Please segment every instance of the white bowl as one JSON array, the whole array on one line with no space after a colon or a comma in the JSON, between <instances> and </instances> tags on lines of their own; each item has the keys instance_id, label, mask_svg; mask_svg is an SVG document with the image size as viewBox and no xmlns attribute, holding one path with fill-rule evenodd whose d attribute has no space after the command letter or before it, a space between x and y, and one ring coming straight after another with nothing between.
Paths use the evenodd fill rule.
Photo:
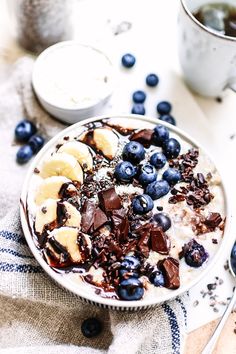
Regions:
<instances>
[{"instance_id":1,"label":"white bowl","mask_svg":"<svg viewBox=\"0 0 236 354\"><path fill-rule=\"evenodd\" d=\"M32 82L33 88L38 99L42 106L53 116L69 124L73 124L83 119L99 115L111 96L114 88L114 69L111 61L106 54L96 48L73 41L61 42L49 47L39 55L34 65L32 77Z\"/></svg>"},{"instance_id":2,"label":"white bowl","mask_svg":"<svg viewBox=\"0 0 236 354\"><path fill-rule=\"evenodd\" d=\"M103 298L91 293L87 293L76 284L69 281L53 270L42 257L33 240L30 224L27 213L27 199L30 180L34 172L35 167L37 167L44 154L51 150L63 137L75 132L85 124L107 118L119 118L128 120L137 119L142 123L145 122L155 124L155 125L159 123L168 127L171 132L175 133L193 146L200 148L208 157L209 155L201 146L180 129L162 121L156 119L135 115L103 116L86 120L69 127L61 132L49 141L37 155L31 165L29 169L23 186L20 209L22 226L26 240L35 258L49 276L61 286L75 294L84 301L104 307L106 307L118 310L137 310L142 309L159 304L174 298L187 291L199 282L202 278L206 276L209 271L217 262L223 251L227 249L227 243L230 242L229 225L230 215L228 202L223 181L221 184L225 202L225 208L226 220L223 239L215 255L209 261L204 269L192 280L187 284L180 287L179 289L171 291L166 294L153 299L145 299L137 301L126 301L113 299Z\"/></svg>"}]
</instances>

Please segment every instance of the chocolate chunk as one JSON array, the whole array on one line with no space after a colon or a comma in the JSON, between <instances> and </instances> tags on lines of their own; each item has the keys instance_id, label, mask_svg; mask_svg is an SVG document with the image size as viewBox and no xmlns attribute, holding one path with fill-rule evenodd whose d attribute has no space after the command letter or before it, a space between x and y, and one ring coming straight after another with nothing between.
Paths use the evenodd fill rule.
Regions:
<instances>
[{"instance_id":1,"label":"chocolate chunk","mask_svg":"<svg viewBox=\"0 0 236 354\"><path fill-rule=\"evenodd\" d=\"M141 253L146 257L148 257L150 250L150 234L152 226L152 224L150 223L146 223L148 224L143 225L136 230L135 231L140 237L138 243L138 247Z\"/></svg>"},{"instance_id":2,"label":"chocolate chunk","mask_svg":"<svg viewBox=\"0 0 236 354\"><path fill-rule=\"evenodd\" d=\"M209 227L211 228L215 228L220 225L221 221L222 223L222 218L220 214L221 213L217 213L213 212L214 213L210 213L204 221L204 224Z\"/></svg>"},{"instance_id":3,"label":"chocolate chunk","mask_svg":"<svg viewBox=\"0 0 236 354\"><path fill-rule=\"evenodd\" d=\"M150 147L150 146L152 143L153 130L149 129L142 129L141 131L135 132L131 135L129 139L132 141L136 141L140 143L146 147Z\"/></svg>"},{"instance_id":4,"label":"chocolate chunk","mask_svg":"<svg viewBox=\"0 0 236 354\"><path fill-rule=\"evenodd\" d=\"M128 218L126 214L126 210L122 208L117 210L112 211L111 218L113 229L113 231L119 240L120 241L126 241L128 238L129 227L129 223Z\"/></svg>"},{"instance_id":5,"label":"chocolate chunk","mask_svg":"<svg viewBox=\"0 0 236 354\"><path fill-rule=\"evenodd\" d=\"M122 207L120 198L117 194L114 187L108 188L110 189L100 191L98 194L99 201L102 209L106 212L114 210L119 209Z\"/></svg>"},{"instance_id":6,"label":"chocolate chunk","mask_svg":"<svg viewBox=\"0 0 236 354\"><path fill-rule=\"evenodd\" d=\"M93 227L94 231L101 227L102 226L106 223L107 223L108 219L105 213L98 207L95 210L94 216L94 220Z\"/></svg>"},{"instance_id":7,"label":"chocolate chunk","mask_svg":"<svg viewBox=\"0 0 236 354\"><path fill-rule=\"evenodd\" d=\"M179 267L179 261L171 257L169 257L159 262L158 265L163 273L165 282L165 287L167 287L169 289L176 289L180 287Z\"/></svg>"},{"instance_id":8,"label":"chocolate chunk","mask_svg":"<svg viewBox=\"0 0 236 354\"><path fill-rule=\"evenodd\" d=\"M86 200L84 204L82 209L81 228L82 232L87 233L88 233L94 222L95 208L95 204L92 202L88 200Z\"/></svg>"},{"instance_id":9,"label":"chocolate chunk","mask_svg":"<svg viewBox=\"0 0 236 354\"><path fill-rule=\"evenodd\" d=\"M158 227L154 227L156 228L152 228L151 233L151 248L152 250L164 255L165 255L169 254L170 246L171 246L170 241L167 235L163 232L162 228Z\"/></svg>"}]
</instances>

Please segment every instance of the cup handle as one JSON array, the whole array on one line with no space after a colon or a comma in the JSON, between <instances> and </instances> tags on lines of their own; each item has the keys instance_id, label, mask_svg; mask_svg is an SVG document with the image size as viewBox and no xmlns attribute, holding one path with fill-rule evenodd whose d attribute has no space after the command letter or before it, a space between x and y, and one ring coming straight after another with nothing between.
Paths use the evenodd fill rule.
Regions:
<instances>
[{"instance_id":1,"label":"cup handle","mask_svg":"<svg viewBox=\"0 0 236 354\"><path fill-rule=\"evenodd\" d=\"M229 88L233 91L236 92L236 76L235 76L231 78L225 88Z\"/></svg>"}]
</instances>

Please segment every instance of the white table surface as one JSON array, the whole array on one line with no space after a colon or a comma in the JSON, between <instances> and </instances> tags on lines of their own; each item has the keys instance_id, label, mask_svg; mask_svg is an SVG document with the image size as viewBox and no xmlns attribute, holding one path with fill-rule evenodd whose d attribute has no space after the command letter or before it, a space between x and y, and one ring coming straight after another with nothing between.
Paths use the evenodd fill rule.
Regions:
<instances>
[{"instance_id":1,"label":"white table surface","mask_svg":"<svg viewBox=\"0 0 236 354\"><path fill-rule=\"evenodd\" d=\"M236 190L234 181L236 144L236 97L233 92L227 91L222 95L222 103L190 93L183 83L177 55L177 19L179 0L167 0L163 1L151 0L77 0L74 13L75 29L75 37L78 41L91 44L105 49L119 66L120 55L126 52L134 52L137 58L137 64L134 69L126 74L121 70L118 82L117 92L109 107L114 113L126 111L130 104L130 93L137 88L143 88L145 75L149 72L157 72L160 76L160 88L156 91L148 90L147 115L156 116L154 103L164 99L171 99L174 106L174 113L180 126L201 142L211 153L219 167L230 193L230 198L232 202L236 199ZM217 276L224 279L224 283L218 288L219 299L223 301L231 294L233 282L231 276L222 268L229 251L226 249L221 260L206 278L190 291L191 304L200 299L198 307L191 306L190 311L189 332L218 317L224 311L224 305L219 306L219 312L215 313L209 305L209 297L201 298L200 291ZM14 38L15 33L12 18L8 16L6 0L0 0L0 80L6 74L10 64L26 53L17 44ZM121 21L129 21L132 25L132 29L126 33L116 36L112 32ZM236 215L236 206L231 203L233 208L233 215ZM125 88L128 96L121 95ZM232 229L232 242L236 235Z\"/></svg>"}]
</instances>

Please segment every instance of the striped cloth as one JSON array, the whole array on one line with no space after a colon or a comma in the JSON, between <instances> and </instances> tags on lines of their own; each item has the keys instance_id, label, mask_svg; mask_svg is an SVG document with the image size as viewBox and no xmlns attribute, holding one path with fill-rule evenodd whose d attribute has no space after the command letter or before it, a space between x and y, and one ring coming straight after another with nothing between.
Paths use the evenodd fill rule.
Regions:
<instances>
[{"instance_id":1,"label":"striped cloth","mask_svg":"<svg viewBox=\"0 0 236 354\"><path fill-rule=\"evenodd\" d=\"M124 353L131 354L135 353L144 354L158 353L165 354L178 354L183 352L187 314L185 306L187 299L187 295L156 307L134 313L116 312L83 303L74 295L58 287L42 270L30 252L20 226L19 209L18 205L20 188L26 169L16 165L12 157L17 147L5 145L12 139L12 127L22 118L22 111L27 112L28 119L36 119L49 133L49 138L62 128L62 125L51 119L37 104L31 90L30 79L32 60L28 58L22 58L15 66L12 75L4 86L0 87L0 128L4 133L5 139L0 140L0 152L4 148L6 155L1 173L1 182L0 189L1 197L0 212L3 217L0 222L0 345L0 353L12 353L25 354L43 352L47 354L82 353L90 354L97 353L117 354ZM85 338L80 331L82 321L90 317L96 317L103 322L103 330L100 335L92 339ZM15 106L11 104L14 96ZM9 125L9 111L11 121Z\"/></svg>"}]
</instances>

